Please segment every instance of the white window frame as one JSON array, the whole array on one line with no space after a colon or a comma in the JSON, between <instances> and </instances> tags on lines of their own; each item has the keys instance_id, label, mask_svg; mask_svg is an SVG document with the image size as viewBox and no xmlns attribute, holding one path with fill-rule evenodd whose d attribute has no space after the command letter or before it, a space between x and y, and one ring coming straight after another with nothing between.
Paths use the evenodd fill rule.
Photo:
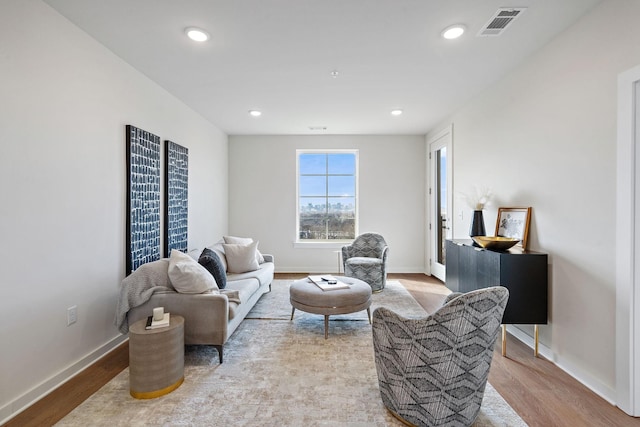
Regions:
<instances>
[{"instance_id":1,"label":"white window frame","mask_svg":"<svg viewBox=\"0 0 640 427\"><path fill-rule=\"evenodd\" d=\"M296 149L296 202L296 221L294 247L299 248L334 248L339 249L346 243L351 243L355 239L348 239L304 240L300 240L300 197L299 193L300 175L300 155L305 154L355 154L355 223L354 227L356 236L358 235L359 223L359 149Z\"/></svg>"}]
</instances>

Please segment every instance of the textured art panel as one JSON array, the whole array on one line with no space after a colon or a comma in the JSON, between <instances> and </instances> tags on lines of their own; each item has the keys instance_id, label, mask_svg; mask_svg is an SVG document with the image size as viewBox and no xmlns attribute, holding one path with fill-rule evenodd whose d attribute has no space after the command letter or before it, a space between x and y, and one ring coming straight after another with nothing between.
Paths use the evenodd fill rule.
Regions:
<instances>
[{"instance_id":1,"label":"textured art panel","mask_svg":"<svg viewBox=\"0 0 640 427\"><path fill-rule=\"evenodd\" d=\"M137 269L142 264L160 259L160 185L160 138L154 134L127 124L126 131L127 165L127 213L126 236L126 275Z\"/></svg>"},{"instance_id":2,"label":"textured art panel","mask_svg":"<svg viewBox=\"0 0 640 427\"><path fill-rule=\"evenodd\" d=\"M188 149L173 142L167 140L165 146L165 157L166 161L165 176L165 256L168 257L172 249L179 250L183 252L187 252L188 242Z\"/></svg>"}]
</instances>

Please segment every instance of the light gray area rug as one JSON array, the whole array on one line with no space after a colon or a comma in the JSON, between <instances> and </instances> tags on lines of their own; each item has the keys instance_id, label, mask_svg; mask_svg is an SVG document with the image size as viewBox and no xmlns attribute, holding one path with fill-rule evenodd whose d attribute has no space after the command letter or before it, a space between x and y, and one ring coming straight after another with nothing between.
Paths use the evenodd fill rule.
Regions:
<instances>
[{"instance_id":1,"label":"light gray area rug","mask_svg":"<svg viewBox=\"0 0 640 427\"><path fill-rule=\"evenodd\" d=\"M274 281L272 293L264 295L249 316L238 328L225 347L225 363L219 364L216 350L207 346L187 346L185 354L185 382L170 394L152 400L136 400L129 395L129 369L125 370L59 422L58 426L341 426L400 426L404 425L387 412L379 396L371 336L371 328L366 317L366 312L337 316L330 321L329 339L325 340L323 316L307 314L297 310L293 321L289 320L291 309L288 298L288 281ZM488 383L479 419L474 426L527 426ZM384 292L374 295L374 306L382 305L407 316L417 316L425 314L408 292L397 282L390 282Z\"/></svg>"}]
</instances>

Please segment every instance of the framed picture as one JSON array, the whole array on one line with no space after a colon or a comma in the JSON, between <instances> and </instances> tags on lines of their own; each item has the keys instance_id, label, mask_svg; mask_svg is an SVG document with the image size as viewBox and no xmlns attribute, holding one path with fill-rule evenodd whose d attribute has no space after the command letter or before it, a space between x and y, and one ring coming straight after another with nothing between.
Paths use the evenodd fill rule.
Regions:
<instances>
[{"instance_id":1,"label":"framed picture","mask_svg":"<svg viewBox=\"0 0 640 427\"><path fill-rule=\"evenodd\" d=\"M520 240L520 241L517 245L526 250L531 213L531 207L500 207L498 211L495 234L495 236L516 238Z\"/></svg>"},{"instance_id":2,"label":"framed picture","mask_svg":"<svg viewBox=\"0 0 640 427\"><path fill-rule=\"evenodd\" d=\"M164 184L165 188L164 245L164 256L169 258L172 248L186 253L188 242L188 149L167 139L165 142L165 177Z\"/></svg>"},{"instance_id":3,"label":"framed picture","mask_svg":"<svg viewBox=\"0 0 640 427\"><path fill-rule=\"evenodd\" d=\"M160 259L160 197L161 193L160 182L160 138L151 133L131 125L126 125L127 182L127 192L126 207L127 211L126 230L126 271L127 275L138 268L142 264Z\"/></svg>"}]
</instances>

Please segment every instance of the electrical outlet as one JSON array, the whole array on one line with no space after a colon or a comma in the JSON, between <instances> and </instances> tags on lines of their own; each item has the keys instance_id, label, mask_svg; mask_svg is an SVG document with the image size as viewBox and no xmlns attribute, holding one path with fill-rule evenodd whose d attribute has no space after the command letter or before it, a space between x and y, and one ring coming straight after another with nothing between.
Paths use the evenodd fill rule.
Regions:
<instances>
[{"instance_id":1,"label":"electrical outlet","mask_svg":"<svg viewBox=\"0 0 640 427\"><path fill-rule=\"evenodd\" d=\"M67 311L67 326L69 326L72 324L77 322L77 306L75 305L73 306L68 308Z\"/></svg>"}]
</instances>

